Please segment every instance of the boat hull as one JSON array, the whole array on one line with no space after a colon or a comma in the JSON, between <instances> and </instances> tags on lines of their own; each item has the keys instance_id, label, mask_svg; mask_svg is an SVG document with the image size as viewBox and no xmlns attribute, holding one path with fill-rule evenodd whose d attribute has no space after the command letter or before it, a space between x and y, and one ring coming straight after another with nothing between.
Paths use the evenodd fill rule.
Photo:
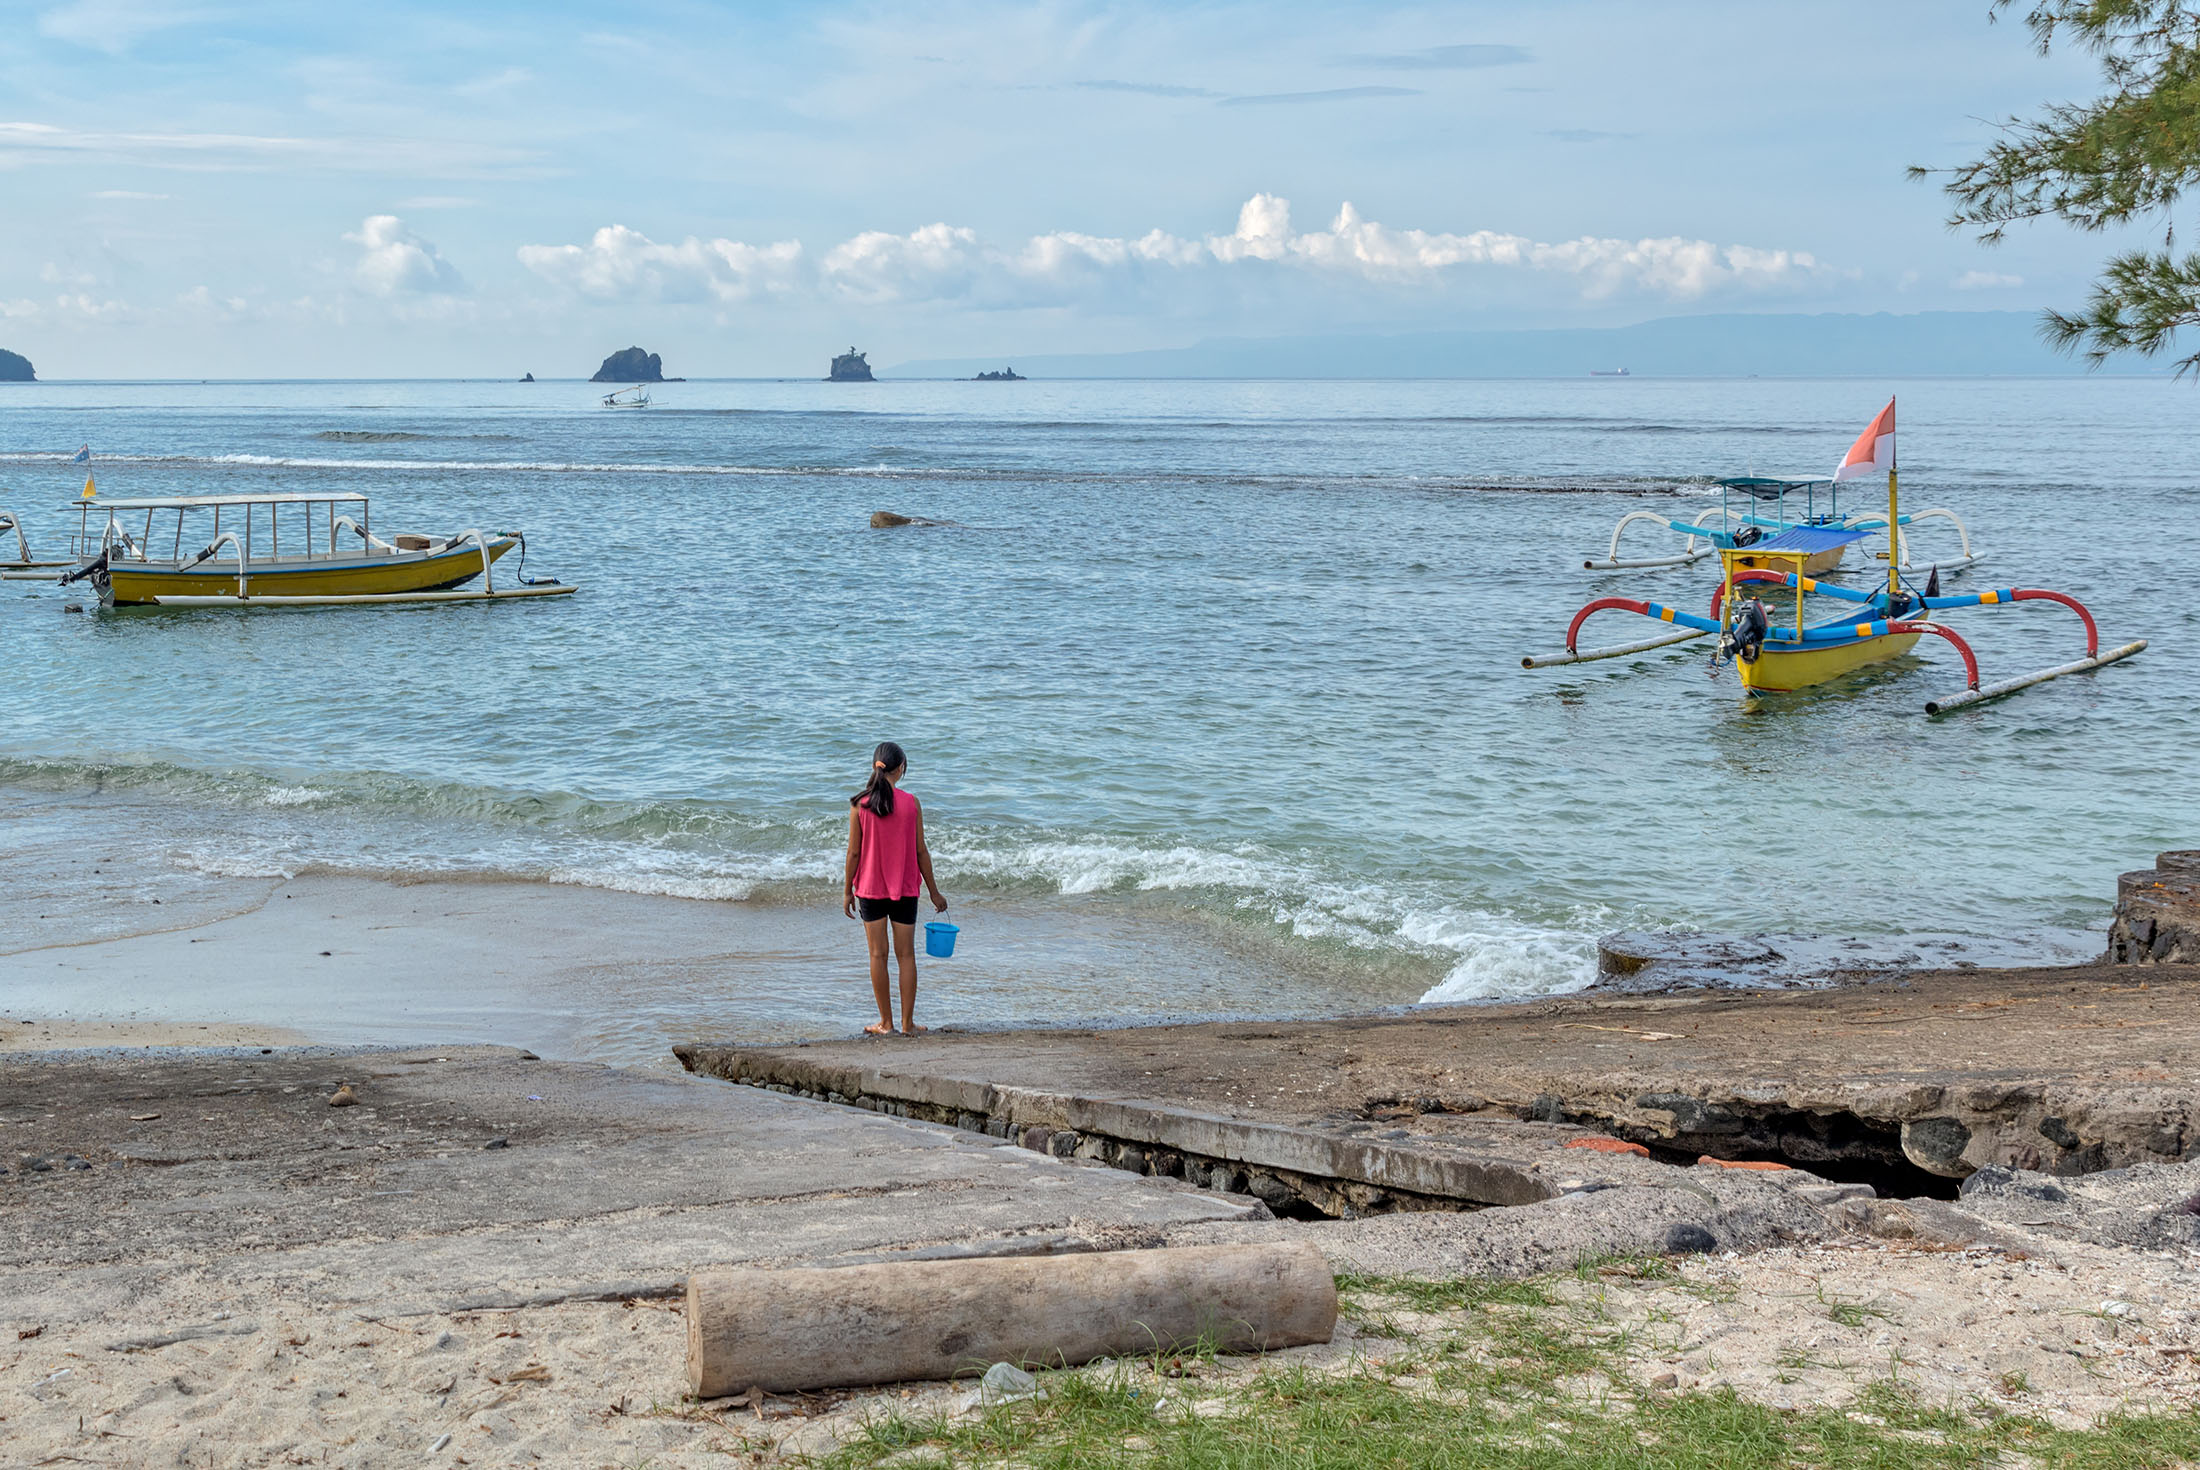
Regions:
<instances>
[{"instance_id":1,"label":"boat hull","mask_svg":"<svg viewBox=\"0 0 2200 1470\"><path fill-rule=\"evenodd\" d=\"M247 601L266 596L318 597L418 592L458 587L482 574L482 549L470 543L461 549L342 559L275 560L246 568L245 590ZM236 597L240 591L234 563L226 570L213 560L186 569L174 564L119 562L108 566L105 600L113 606L154 605L165 597ZM491 538L488 548L492 564L518 543L510 538Z\"/></svg>"},{"instance_id":2,"label":"boat hull","mask_svg":"<svg viewBox=\"0 0 2200 1470\"><path fill-rule=\"evenodd\" d=\"M1737 662L1743 686L1754 693L1786 693L1820 684L1867 666L1898 657L1910 651L1922 635L1917 633L1893 633L1846 642L1784 647L1769 643L1763 646L1755 662Z\"/></svg>"}]
</instances>

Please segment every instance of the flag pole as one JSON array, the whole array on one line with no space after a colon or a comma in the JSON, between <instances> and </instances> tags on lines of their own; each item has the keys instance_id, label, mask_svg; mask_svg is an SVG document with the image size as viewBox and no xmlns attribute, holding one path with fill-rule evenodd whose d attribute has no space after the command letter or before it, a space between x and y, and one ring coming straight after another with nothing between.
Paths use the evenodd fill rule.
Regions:
<instances>
[{"instance_id":1,"label":"flag pole","mask_svg":"<svg viewBox=\"0 0 2200 1470\"><path fill-rule=\"evenodd\" d=\"M1887 588L1889 617L1896 616L1896 604L1899 593L1899 551L1900 547L1897 473L1893 446L1890 446L1888 493L1889 572ZM1894 399L1890 398L1889 410L1894 409Z\"/></svg>"}]
</instances>

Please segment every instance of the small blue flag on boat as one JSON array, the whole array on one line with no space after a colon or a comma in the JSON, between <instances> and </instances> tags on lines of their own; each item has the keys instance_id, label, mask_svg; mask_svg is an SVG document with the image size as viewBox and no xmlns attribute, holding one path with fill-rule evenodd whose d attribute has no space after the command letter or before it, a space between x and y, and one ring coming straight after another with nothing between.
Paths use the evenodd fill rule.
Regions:
<instances>
[{"instance_id":1,"label":"small blue flag on boat","mask_svg":"<svg viewBox=\"0 0 2200 1470\"><path fill-rule=\"evenodd\" d=\"M88 443L85 443L72 457L70 463L87 463L91 457Z\"/></svg>"}]
</instances>

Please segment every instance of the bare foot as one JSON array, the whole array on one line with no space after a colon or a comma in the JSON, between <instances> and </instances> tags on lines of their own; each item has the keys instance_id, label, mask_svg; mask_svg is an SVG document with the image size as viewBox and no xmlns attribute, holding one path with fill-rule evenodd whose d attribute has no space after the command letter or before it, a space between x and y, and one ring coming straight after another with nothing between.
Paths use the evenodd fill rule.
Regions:
<instances>
[{"instance_id":1,"label":"bare foot","mask_svg":"<svg viewBox=\"0 0 2200 1470\"><path fill-rule=\"evenodd\" d=\"M863 1032L867 1035L890 1035L895 1034L892 1025L881 1023L873 1023L864 1027Z\"/></svg>"},{"instance_id":2,"label":"bare foot","mask_svg":"<svg viewBox=\"0 0 2200 1470\"><path fill-rule=\"evenodd\" d=\"M929 1028L910 1022L904 1022L901 1035L914 1035L926 1033Z\"/></svg>"}]
</instances>

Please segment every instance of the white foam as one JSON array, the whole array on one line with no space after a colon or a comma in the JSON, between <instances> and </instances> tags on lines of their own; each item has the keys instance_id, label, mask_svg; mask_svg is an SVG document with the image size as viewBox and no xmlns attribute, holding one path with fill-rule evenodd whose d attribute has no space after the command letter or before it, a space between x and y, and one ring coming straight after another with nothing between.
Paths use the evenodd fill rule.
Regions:
<instances>
[{"instance_id":1,"label":"white foam","mask_svg":"<svg viewBox=\"0 0 2200 1470\"><path fill-rule=\"evenodd\" d=\"M288 807L308 805L331 797L334 793L321 789L309 787L278 787L265 792L262 799L267 806Z\"/></svg>"},{"instance_id":2,"label":"white foam","mask_svg":"<svg viewBox=\"0 0 2200 1470\"><path fill-rule=\"evenodd\" d=\"M838 476L872 478L917 478L968 475L970 471L931 467L796 465L775 466L544 461L486 461L397 458L305 457L237 453L207 456L102 454L102 463L179 464L213 464L294 469L462 472L529 472L542 473L701 476ZM61 458L54 455L0 453L0 463L26 463Z\"/></svg>"},{"instance_id":3,"label":"white foam","mask_svg":"<svg viewBox=\"0 0 2200 1470\"><path fill-rule=\"evenodd\" d=\"M1039 879L1070 895L1127 887L1142 891L1206 889L1235 894L1235 907L1264 914L1294 938L1335 942L1363 950L1458 956L1444 979L1423 994L1424 1003L1564 993L1592 984L1595 976L1595 928L1587 921L1580 931L1533 924L1490 910L1462 909L1372 883L1346 883L1301 863L1263 854L1252 846L1226 851L1183 845L1150 848L1111 842L1043 841L995 847L942 844L942 859L956 871L997 878Z\"/></svg>"},{"instance_id":4,"label":"white foam","mask_svg":"<svg viewBox=\"0 0 2200 1470\"><path fill-rule=\"evenodd\" d=\"M545 875L548 882L635 894L705 901L736 901L748 899L758 885L755 880L733 877L692 877L629 870L576 868L557 868Z\"/></svg>"}]
</instances>

